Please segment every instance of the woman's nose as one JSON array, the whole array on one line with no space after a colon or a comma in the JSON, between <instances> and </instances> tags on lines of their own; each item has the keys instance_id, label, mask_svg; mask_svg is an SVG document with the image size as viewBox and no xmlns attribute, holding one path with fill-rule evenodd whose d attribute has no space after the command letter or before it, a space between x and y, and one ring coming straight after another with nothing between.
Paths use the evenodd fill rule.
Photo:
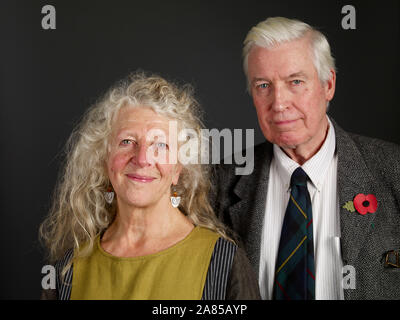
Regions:
<instances>
[{"instance_id":1,"label":"woman's nose","mask_svg":"<svg viewBox=\"0 0 400 320\"><path fill-rule=\"evenodd\" d=\"M136 160L137 161L135 161L138 166L143 167L150 165L151 165L151 159L149 159L147 149L148 151L148 147L146 144L142 144L137 147L137 151L135 156Z\"/></svg>"}]
</instances>

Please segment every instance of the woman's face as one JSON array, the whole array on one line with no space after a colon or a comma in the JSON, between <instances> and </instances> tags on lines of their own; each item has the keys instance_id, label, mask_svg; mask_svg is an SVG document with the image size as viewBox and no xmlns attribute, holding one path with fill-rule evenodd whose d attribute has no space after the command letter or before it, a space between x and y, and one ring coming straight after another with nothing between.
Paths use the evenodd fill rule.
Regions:
<instances>
[{"instance_id":1,"label":"woman's face","mask_svg":"<svg viewBox=\"0 0 400 320\"><path fill-rule=\"evenodd\" d=\"M177 184L181 168L178 163L168 163L170 158L176 158L177 150L176 143L169 144L169 119L156 113L152 109L144 107L125 107L120 110L114 125L110 143L110 149L107 162L108 175L117 197L118 204L123 204L136 207L147 207L156 204L160 201L169 201L171 184Z\"/></svg>"}]
</instances>

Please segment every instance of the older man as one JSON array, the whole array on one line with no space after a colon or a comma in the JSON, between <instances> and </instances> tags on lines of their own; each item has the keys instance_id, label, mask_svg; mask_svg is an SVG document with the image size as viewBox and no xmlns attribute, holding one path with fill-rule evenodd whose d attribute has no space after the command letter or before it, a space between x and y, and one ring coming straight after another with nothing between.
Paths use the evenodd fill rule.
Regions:
<instances>
[{"instance_id":1,"label":"older man","mask_svg":"<svg viewBox=\"0 0 400 320\"><path fill-rule=\"evenodd\" d=\"M267 19L250 30L244 43L244 68L248 81L248 88L256 108L259 124L267 141L254 148L254 173L246 176L236 176L234 166L225 165L218 169L215 209L220 218L236 232L242 242L259 277L261 294L264 299L400 299L400 272L398 258L400 246L400 147L394 144L345 132L326 114L329 102L334 97L336 77L335 67L328 42L320 32L300 21L277 17Z\"/></svg>"}]
</instances>

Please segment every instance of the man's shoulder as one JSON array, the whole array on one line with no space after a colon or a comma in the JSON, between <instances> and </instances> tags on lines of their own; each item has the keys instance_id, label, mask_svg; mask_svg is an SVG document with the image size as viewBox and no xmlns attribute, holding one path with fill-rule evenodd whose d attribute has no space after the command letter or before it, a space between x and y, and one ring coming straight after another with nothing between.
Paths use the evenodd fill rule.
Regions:
<instances>
[{"instance_id":1,"label":"man's shoulder","mask_svg":"<svg viewBox=\"0 0 400 320\"><path fill-rule=\"evenodd\" d=\"M354 142L361 154L366 158L377 158L381 159L385 162L395 160L399 161L400 155L400 145L395 143L376 138L369 137L353 133L349 133L349 135Z\"/></svg>"},{"instance_id":2,"label":"man's shoulder","mask_svg":"<svg viewBox=\"0 0 400 320\"><path fill-rule=\"evenodd\" d=\"M358 144L363 147L368 148L379 148L391 150L398 152L400 151L400 145L399 145L395 143L384 140L377 138L370 137L350 132L349 131L349 136Z\"/></svg>"},{"instance_id":3,"label":"man's shoulder","mask_svg":"<svg viewBox=\"0 0 400 320\"><path fill-rule=\"evenodd\" d=\"M230 225L229 218L225 219L226 209L238 200L239 193L246 197L245 193L247 194L250 189L254 191L254 187L258 185L258 181L266 176L269 171L269 167L273 151L272 145L267 141L251 147L251 150L246 149L242 151L242 155L249 151L253 155L250 159L246 158L250 163L240 165L233 160L231 164L223 161L222 163L214 165L212 171L211 182L212 180L209 199L212 206L219 217L229 225ZM249 167L251 172L238 172L237 169L241 167Z\"/></svg>"},{"instance_id":4,"label":"man's shoulder","mask_svg":"<svg viewBox=\"0 0 400 320\"><path fill-rule=\"evenodd\" d=\"M267 141L263 142L251 147L253 150L253 157L249 161L253 161L252 167L255 169L259 167L263 162L271 158L273 153L272 144ZM242 176L237 174L236 169L245 166L245 164L238 164L234 162L235 157L230 157L234 159L232 163L226 163L226 161L222 161L222 163L215 165L214 169L217 173L223 180L227 180L236 179ZM240 152L243 154L248 154L249 150L245 149Z\"/></svg>"},{"instance_id":5,"label":"man's shoulder","mask_svg":"<svg viewBox=\"0 0 400 320\"><path fill-rule=\"evenodd\" d=\"M363 161L370 172L377 180L384 180L390 182L388 183L398 185L398 180L400 177L400 147L398 144L377 138L373 138L358 134L346 132L339 128L337 138L337 143L339 162L341 157L343 157L348 161L354 156L354 161Z\"/></svg>"},{"instance_id":6,"label":"man's shoulder","mask_svg":"<svg viewBox=\"0 0 400 320\"><path fill-rule=\"evenodd\" d=\"M343 152L351 152L358 151L364 159L373 159L371 160L383 159L384 162L390 162L393 160L399 160L400 154L400 145L377 138L370 137L350 132L343 129L332 119L331 120L335 128L336 138L337 147Z\"/></svg>"}]
</instances>

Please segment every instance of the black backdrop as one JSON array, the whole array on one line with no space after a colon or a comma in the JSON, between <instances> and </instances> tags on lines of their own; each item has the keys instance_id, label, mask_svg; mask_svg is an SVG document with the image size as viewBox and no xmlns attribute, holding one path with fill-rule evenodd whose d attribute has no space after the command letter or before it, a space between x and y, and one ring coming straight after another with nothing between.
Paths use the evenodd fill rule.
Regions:
<instances>
[{"instance_id":1,"label":"black backdrop","mask_svg":"<svg viewBox=\"0 0 400 320\"><path fill-rule=\"evenodd\" d=\"M329 113L346 130L395 142L400 144L399 109L396 95L399 91L399 1L288 1L284 0L242 1L110 1L2 1L0 5L1 36L0 69L0 137L1 141L0 238L0 299L35 299L39 297L43 255L37 239L38 226L49 208L50 198L60 164L60 152L74 125L86 108L114 82L139 68L157 73L170 79L191 83L195 86L197 97L206 111L206 125L210 128L255 128L255 143L263 141L254 109L245 89L245 78L242 72L241 49L243 39L252 26L269 16L285 16L302 20L318 28L328 36L338 66L337 89ZM342 14L341 9L346 3L356 7L356 30L344 30L341 26ZM42 30L42 8L46 3L56 7L56 30Z\"/></svg>"}]
</instances>

